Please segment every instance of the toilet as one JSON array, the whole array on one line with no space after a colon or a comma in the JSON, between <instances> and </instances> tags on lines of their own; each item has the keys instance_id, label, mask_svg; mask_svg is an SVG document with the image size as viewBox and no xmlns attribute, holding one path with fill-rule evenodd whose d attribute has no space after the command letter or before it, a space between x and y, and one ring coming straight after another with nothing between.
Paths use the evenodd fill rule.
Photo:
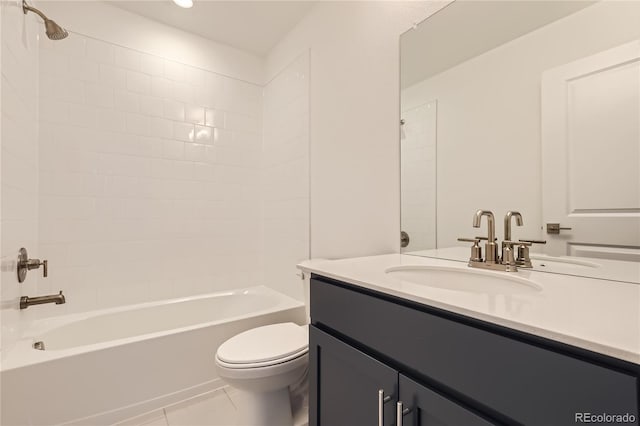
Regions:
<instances>
[{"instance_id":1,"label":"toilet","mask_svg":"<svg viewBox=\"0 0 640 426\"><path fill-rule=\"evenodd\" d=\"M216 367L219 375L227 384L244 392L245 402L239 411L238 426L292 426L293 424L289 387L298 383L305 378L308 367L308 327L289 322L268 325L248 330L229 339L218 348L215 358Z\"/></svg>"}]
</instances>

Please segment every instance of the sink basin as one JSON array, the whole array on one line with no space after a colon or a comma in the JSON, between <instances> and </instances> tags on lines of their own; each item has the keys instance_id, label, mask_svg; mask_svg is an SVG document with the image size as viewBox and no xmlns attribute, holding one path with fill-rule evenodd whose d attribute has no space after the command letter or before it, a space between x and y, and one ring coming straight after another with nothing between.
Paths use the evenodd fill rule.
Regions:
<instances>
[{"instance_id":1,"label":"sink basin","mask_svg":"<svg viewBox=\"0 0 640 426\"><path fill-rule=\"evenodd\" d=\"M570 257L558 257L543 255L532 254L530 257L532 260L537 261L534 266L544 267L548 265L559 264L569 266L577 267L594 268L599 268L600 264Z\"/></svg>"},{"instance_id":2,"label":"sink basin","mask_svg":"<svg viewBox=\"0 0 640 426\"><path fill-rule=\"evenodd\" d=\"M419 265L413 266L408 265L391 267L385 270L388 275L403 282L451 291L490 294L516 294L536 292L540 291L541 287L532 281L506 272L493 272L470 268L466 269L453 267L435 266L425 266Z\"/></svg>"}]
</instances>

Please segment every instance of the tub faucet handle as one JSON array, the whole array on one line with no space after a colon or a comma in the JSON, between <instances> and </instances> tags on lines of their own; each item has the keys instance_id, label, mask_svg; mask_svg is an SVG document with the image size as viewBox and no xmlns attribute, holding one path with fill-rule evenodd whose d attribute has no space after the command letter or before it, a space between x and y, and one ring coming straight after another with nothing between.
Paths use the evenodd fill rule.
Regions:
<instances>
[{"instance_id":1,"label":"tub faucet handle","mask_svg":"<svg viewBox=\"0 0 640 426\"><path fill-rule=\"evenodd\" d=\"M33 259L29 259L27 251L25 248L21 248L18 255L17 270L19 283L23 283L26 278L27 272L31 270L40 268L41 265L43 268L43 277L46 278L48 277L48 260Z\"/></svg>"},{"instance_id":2,"label":"tub faucet handle","mask_svg":"<svg viewBox=\"0 0 640 426\"><path fill-rule=\"evenodd\" d=\"M35 261L39 262L37 266L37 267L42 266L43 268L43 278L47 278L48 276L48 260L42 260L40 263L39 259L35 259Z\"/></svg>"},{"instance_id":3,"label":"tub faucet handle","mask_svg":"<svg viewBox=\"0 0 640 426\"><path fill-rule=\"evenodd\" d=\"M27 270L38 269L41 265L43 268L43 276L44 278L48 277L48 261L46 260L34 259L28 259L26 265Z\"/></svg>"}]
</instances>

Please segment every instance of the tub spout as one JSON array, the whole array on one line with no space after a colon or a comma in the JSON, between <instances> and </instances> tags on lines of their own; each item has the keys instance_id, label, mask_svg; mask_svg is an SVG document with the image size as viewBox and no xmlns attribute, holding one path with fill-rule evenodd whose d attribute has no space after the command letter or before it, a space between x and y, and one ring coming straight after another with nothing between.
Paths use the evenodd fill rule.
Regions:
<instances>
[{"instance_id":1,"label":"tub spout","mask_svg":"<svg viewBox=\"0 0 640 426\"><path fill-rule=\"evenodd\" d=\"M66 303L66 299L61 290L58 295L51 295L36 297L32 297L24 296L20 298L20 309L25 309L33 305L45 304L50 303L54 303L57 305Z\"/></svg>"}]
</instances>

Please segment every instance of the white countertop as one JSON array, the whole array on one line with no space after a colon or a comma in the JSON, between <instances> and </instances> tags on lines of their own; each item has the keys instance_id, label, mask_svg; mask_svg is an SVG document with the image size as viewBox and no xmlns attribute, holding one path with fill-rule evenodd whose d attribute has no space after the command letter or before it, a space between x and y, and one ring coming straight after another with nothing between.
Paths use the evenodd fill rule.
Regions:
<instances>
[{"instance_id":1,"label":"white countertop","mask_svg":"<svg viewBox=\"0 0 640 426\"><path fill-rule=\"evenodd\" d=\"M466 264L460 262L398 254L383 255L339 260L308 260L297 266L304 271L320 275L423 304L582 348L640 365L640 285L636 284L547 273L521 269L516 273L490 272L499 275L507 274L531 280L540 287L539 291L505 294L462 291L404 281L384 271L393 266L439 266L466 269Z\"/></svg>"},{"instance_id":2,"label":"white countertop","mask_svg":"<svg viewBox=\"0 0 640 426\"><path fill-rule=\"evenodd\" d=\"M614 260L608 259L566 256L554 257L532 252L530 256L533 264L533 270L541 272L557 273L569 275L635 283L640 285L640 262ZM470 255L470 247L458 247L452 247L406 252L404 254L417 256L459 261L467 263Z\"/></svg>"}]
</instances>

